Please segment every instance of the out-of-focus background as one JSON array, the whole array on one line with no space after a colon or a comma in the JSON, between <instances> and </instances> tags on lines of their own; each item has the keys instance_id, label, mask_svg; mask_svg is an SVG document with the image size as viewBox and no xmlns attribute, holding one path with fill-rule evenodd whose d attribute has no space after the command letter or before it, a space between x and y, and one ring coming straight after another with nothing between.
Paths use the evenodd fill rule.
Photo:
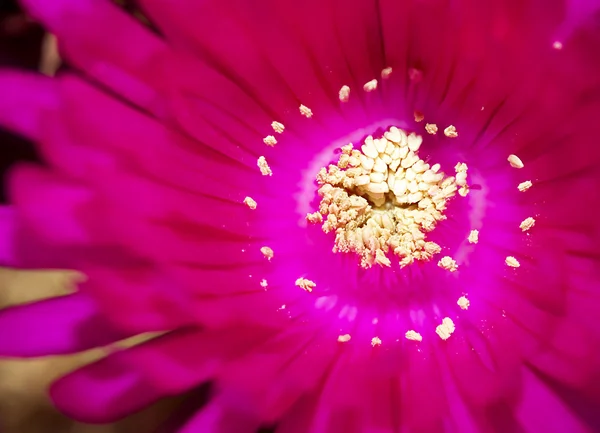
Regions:
<instances>
[{"instance_id":1,"label":"out-of-focus background","mask_svg":"<svg viewBox=\"0 0 600 433\"><path fill-rule=\"evenodd\" d=\"M106 426L94 426L77 423L62 416L54 410L47 396L48 385L55 379L63 374L104 355L101 349L73 356L50 357L30 360L0 359L0 433L150 433L161 423L176 401L165 401L141 413L115 424ZM30 70L52 75L61 64L54 38L24 14L19 8L15 0L0 0L0 67L13 67ZM51 270L27 271L0 268L0 308L67 293L72 290L77 274L73 272ZM2 180L0 191L0 203L5 203L4 178L8 168L17 161L34 161L38 158L31 143L0 129L0 173Z\"/></svg>"}]
</instances>

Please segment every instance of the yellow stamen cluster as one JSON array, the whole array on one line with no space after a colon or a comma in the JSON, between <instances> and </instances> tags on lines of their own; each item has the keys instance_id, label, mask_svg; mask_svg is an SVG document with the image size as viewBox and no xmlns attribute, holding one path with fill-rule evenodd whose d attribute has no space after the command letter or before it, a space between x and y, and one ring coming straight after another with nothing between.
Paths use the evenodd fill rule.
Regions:
<instances>
[{"instance_id":1,"label":"yellow stamen cluster","mask_svg":"<svg viewBox=\"0 0 600 433\"><path fill-rule=\"evenodd\" d=\"M507 159L511 167L520 169L524 167L524 165L521 159L517 156L513 154L511 154Z\"/></svg>"},{"instance_id":2,"label":"yellow stamen cluster","mask_svg":"<svg viewBox=\"0 0 600 433\"><path fill-rule=\"evenodd\" d=\"M410 330L405 333L405 338L412 341L422 341L422 335L413 330Z\"/></svg>"},{"instance_id":3,"label":"yellow stamen cluster","mask_svg":"<svg viewBox=\"0 0 600 433\"><path fill-rule=\"evenodd\" d=\"M272 171L269 165L264 156L260 156L257 161L257 167L258 165L260 171L263 176L272 176Z\"/></svg>"},{"instance_id":4,"label":"yellow stamen cluster","mask_svg":"<svg viewBox=\"0 0 600 433\"><path fill-rule=\"evenodd\" d=\"M428 123L425 125L425 129L427 133L431 135L435 135L438 131L438 128L436 124L432 124Z\"/></svg>"},{"instance_id":5,"label":"yellow stamen cluster","mask_svg":"<svg viewBox=\"0 0 600 433\"><path fill-rule=\"evenodd\" d=\"M443 258L439 260L438 265L441 268L447 270L451 272L455 272L458 268L456 261L449 256L444 256Z\"/></svg>"},{"instance_id":6,"label":"yellow stamen cluster","mask_svg":"<svg viewBox=\"0 0 600 433\"><path fill-rule=\"evenodd\" d=\"M364 84L363 89L366 92L371 92L377 89L377 87L378 83L376 79L374 79Z\"/></svg>"},{"instance_id":7,"label":"yellow stamen cluster","mask_svg":"<svg viewBox=\"0 0 600 433\"><path fill-rule=\"evenodd\" d=\"M527 231L532 228L535 224L536 221L535 220L533 217L529 217L522 221L519 227L523 232Z\"/></svg>"},{"instance_id":8,"label":"yellow stamen cluster","mask_svg":"<svg viewBox=\"0 0 600 433\"><path fill-rule=\"evenodd\" d=\"M520 267L520 263L519 262L516 258L512 256L508 256L505 260L506 265L510 267L516 268Z\"/></svg>"},{"instance_id":9,"label":"yellow stamen cluster","mask_svg":"<svg viewBox=\"0 0 600 433\"><path fill-rule=\"evenodd\" d=\"M451 125L444 129L444 134L445 136L450 138L454 138L458 137L458 133L455 126Z\"/></svg>"},{"instance_id":10,"label":"yellow stamen cluster","mask_svg":"<svg viewBox=\"0 0 600 433\"><path fill-rule=\"evenodd\" d=\"M295 285L310 293L316 287L316 283L308 279L304 278L299 278L295 281Z\"/></svg>"},{"instance_id":11,"label":"yellow stamen cluster","mask_svg":"<svg viewBox=\"0 0 600 433\"><path fill-rule=\"evenodd\" d=\"M264 257L268 259L270 261L274 256L274 252L271 248L267 246L264 246L260 248L260 250Z\"/></svg>"},{"instance_id":12,"label":"yellow stamen cluster","mask_svg":"<svg viewBox=\"0 0 600 433\"><path fill-rule=\"evenodd\" d=\"M266 145L270 147L274 147L277 143L277 142L276 138L272 135L267 135L263 140L263 141Z\"/></svg>"},{"instance_id":13,"label":"yellow stamen cluster","mask_svg":"<svg viewBox=\"0 0 600 433\"><path fill-rule=\"evenodd\" d=\"M400 265L405 266L417 260L428 260L442 249L436 243L425 241L425 234L433 230L438 222L446 219L442 212L446 209L448 200L456 194L457 187L466 188L466 164L457 164L460 186L455 177L446 177L438 164L431 166L417 156L423 138L413 133L409 134L392 126L381 138L367 137L359 152L350 144L342 147L342 152L336 165L321 169L317 176L321 200L318 212L307 214L307 220L312 223L323 223L323 232L336 232L334 252L357 253L361 258L361 266L368 268L376 263L382 266L391 266L391 260L385 255L391 252L400 259Z\"/></svg>"},{"instance_id":14,"label":"yellow stamen cluster","mask_svg":"<svg viewBox=\"0 0 600 433\"><path fill-rule=\"evenodd\" d=\"M469 243L473 244L477 244L479 239L479 231L477 230L471 230L470 235L469 233L468 239Z\"/></svg>"},{"instance_id":15,"label":"yellow stamen cluster","mask_svg":"<svg viewBox=\"0 0 600 433\"><path fill-rule=\"evenodd\" d=\"M349 342L351 339L351 335L349 334L342 334L344 335L339 335L337 341L343 343Z\"/></svg>"},{"instance_id":16,"label":"yellow stamen cluster","mask_svg":"<svg viewBox=\"0 0 600 433\"><path fill-rule=\"evenodd\" d=\"M393 71L392 67L385 67L381 72L381 78L384 79L388 79L391 75Z\"/></svg>"},{"instance_id":17,"label":"yellow stamen cluster","mask_svg":"<svg viewBox=\"0 0 600 433\"><path fill-rule=\"evenodd\" d=\"M532 186L532 182L530 181L524 181L518 185L518 190L522 192L524 192L531 188Z\"/></svg>"},{"instance_id":18,"label":"yellow stamen cluster","mask_svg":"<svg viewBox=\"0 0 600 433\"><path fill-rule=\"evenodd\" d=\"M338 96L340 101L342 102L346 102L349 100L350 94L350 87L346 85L345 85L340 88Z\"/></svg>"},{"instance_id":19,"label":"yellow stamen cluster","mask_svg":"<svg viewBox=\"0 0 600 433\"><path fill-rule=\"evenodd\" d=\"M470 301L464 296L462 296L458 299L457 304L462 310L466 310L468 309L470 305Z\"/></svg>"},{"instance_id":20,"label":"yellow stamen cluster","mask_svg":"<svg viewBox=\"0 0 600 433\"><path fill-rule=\"evenodd\" d=\"M243 202L249 209L254 210L257 208L257 202L252 198L248 196L246 196Z\"/></svg>"},{"instance_id":21,"label":"yellow stamen cluster","mask_svg":"<svg viewBox=\"0 0 600 433\"><path fill-rule=\"evenodd\" d=\"M299 110L302 115L307 118L311 118L313 115L313 113L311 109L304 105L300 105Z\"/></svg>"},{"instance_id":22,"label":"yellow stamen cluster","mask_svg":"<svg viewBox=\"0 0 600 433\"><path fill-rule=\"evenodd\" d=\"M373 337L371 341L371 345L374 347L376 346L380 346L382 342L382 340L378 337Z\"/></svg>"},{"instance_id":23,"label":"yellow stamen cluster","mask_svg":"<svg viewBox=\"0 0 600 433\"><path fill-rule=\"evenodd\" d=\"M453 322L450 318L447 317L442 320L442 324L437 326L436 328L436 332L441 339L443 340L447 340L455 330L455 326Z\"/></svg>"}]
</instances>

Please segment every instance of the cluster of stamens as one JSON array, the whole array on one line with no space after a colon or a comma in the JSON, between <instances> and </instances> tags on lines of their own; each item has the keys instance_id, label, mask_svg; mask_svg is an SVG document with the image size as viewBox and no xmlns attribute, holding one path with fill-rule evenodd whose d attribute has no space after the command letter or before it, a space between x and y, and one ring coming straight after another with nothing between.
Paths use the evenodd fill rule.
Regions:
<instances>
[{"instance_id":1,"label":"cluster of stamens","mask_svg":"<svg viewBox=\"0 0 600 433\"><path fill-rule=\"evenodd\" d=\"M391 266L390 254L397 256L401 268L418 260L427 261L442 250L435 242L426 241L426 234L434 229L437 223L445 219L444 213L448 200L458 194L464 197L470 192L467 183L467 166L464 162L455 165L455 176L445 176L439 164L429 165L417 155L423 140L421 136L392 126L381 138L367 137L359 150L354 148L352 143L342 147L338 162L318 171L317 179L320 201L318 211L305 215L308 222L322 225L323 233L335 232L334 252L355 253L361 257L361 267L368 268L374 265ZM456 329L451 318L445 317L434 331L443 340L447 340ZM438 266L454 273L458 268L457 262L449 255L438 260ZM294 284L309 294L317 287L314 281L300 276ZM264 156L259 156L257 164L263 176L272 176L272 172ZM524 232L529 231L536 223L534 217L527 217L518 227ZM518 156L511 154L507 159L511 167L520 169L525 166ZM349 102L350 88L345 85L339 91L339 102ZM412 329L405 333L405 339L422 342L423 336ZM366 93L377 91L378 81L374 79L362 86ZM452 124L442 131L447 138L459 137L456 128ZM470 244L478 244L480 230L472 229L467 239ZM511 268L520 268L520 263L514 256L507 256L504 263ZM267 260L271 261L275 254L270 247L264 246L259 250ZM456 303L463 310L468 310L471 302L463 294ZM273 121L271 126L275 134L282 134L286 128L281 122ZM439 127L431 122L424 125L425 133L436 135ZM312 109L300 104L300 115L310 119L313 115ZM278 143L274 135L268 135L262 141L271 148ZM249 209L255 210L258 202L246 196L243 202ZM525 192L534 185L528 180L518 184L518 191ZM338 335L338 342L347 343L352 339L350 334ZM385 68L381 74L381 79L389 79L393 68ZM414 121L421 122L426 118L420 111L414 111ZM383 340L376 336L370 340L373 347L380 346ZM260 286L267 290L267 279L261 279Z\"/></svg>"},{"instance_id":2,"label":"cluster of stamens","mask_svg":"<svg viewBox=\"0 0 600 433\"><path fill-rule=\"evenodd\" d=\"M417 260L429 260L442 249L437 243L425 241L426 233L432 231L438 222L446 218L443 213L449 200L458 192L464 197L468 192L466 163L456 164L456 176L447 176L441 171L439 163L431 166L417 155L422 142L422 137L413 133L409 134L393 126L380 138L367 137L360 150L354 149L352 144L343 146L337 163L321 169L317 175L318 193L321 198L318 211L307 215L307 220L312 223L322 223L322 229L325 233L336 232L334 252L355 253L361 257L361 267L368 268L375 264L390 266L389 252L399 258L401 268Z\"/></svg>"}]
</instances>

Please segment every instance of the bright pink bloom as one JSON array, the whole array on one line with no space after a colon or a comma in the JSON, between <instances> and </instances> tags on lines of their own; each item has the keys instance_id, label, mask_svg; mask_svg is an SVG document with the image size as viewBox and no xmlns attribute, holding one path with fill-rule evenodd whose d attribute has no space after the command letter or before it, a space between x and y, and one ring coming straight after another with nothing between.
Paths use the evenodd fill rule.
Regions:
<instances>
[{"instance_id":1,"label":"bright pink bloom","mask_svg":"<svg viewBox=\"0 0 600 433\"><path fill-rule=\"evenodd\" d=\"M596 1L362 0L249 1L139 0L141 7L159 31L153 31L105 0L26 0L29 11L57 35L64 55L77 70L52 79L10 71L0 72L0 123L38 142L47 166L18 166L9 181L14 208L2 213L2 233L12 240L0 252L7 261L23 266L76 268L90 276L77 294L3 311L0 315L0 354L24 356L77 352L146 331L169 331L163 336L83 368L60 379L51 390L58 408L77 419L104 423L128 414L165 395L179 394L209 380L215 384L212 400L188 421L182 432L250 432L261 425L277 424L278 433L551 432L592 433L600 426L582 402L599 403L599 341L596 322L600 314L599 272L600 149L596 127L600 112L600 36ZM304 223L305 213L315 211L315 173L334 158L333 149L393 125L423 133L423 123L414 122L415 109L441 126L456 125L459 135L455 139L425 134L421 152L447 167L459 161L468 162L472 190L466 199L456 201L430 237L460 263L456 274L438 268L436 260L405 267L360 269L354 256L332 252L333 238ZM451 317L457 329L445 342L434 333L444 317ZM274 120L286 125L274 148L263 144ZM367 94L361 88L388 66L394 72ZM307 277L317 285L310 293L293 284L298 277ZM260 176L258 156L266 156L274 176ZM529 216L536 218L536 227L524 234L518 224ZM526 166L515 170L506 162L509 154L518 155ZM470 245L465 239L473 227L481 231L478 245ZM340 103L338 93L343 84L352 89L348 103ZM503 263L507 256L517 257L522 265L514 270ZM457 306L457 299L466 293L471 305L466 311ZM404 338L408 329L420 333L422 343ZM242 202L247 195L259 203L254 211ZM313 110L311 119L299 114L301 103ZM275 255L268 261L259 250L267 245ZM534 185L523 193L516 186L527 179Z\"/></svg>"}]
</instances>

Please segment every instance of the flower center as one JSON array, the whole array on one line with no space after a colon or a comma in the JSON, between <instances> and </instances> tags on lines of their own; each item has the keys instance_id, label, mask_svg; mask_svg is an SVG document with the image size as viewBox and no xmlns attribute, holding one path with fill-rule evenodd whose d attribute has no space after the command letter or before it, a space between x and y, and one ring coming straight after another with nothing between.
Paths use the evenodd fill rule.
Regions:
<instances>
[{"instance_id":1,"label":"flower center","mask_svg":"<svg viewBox=\"0 0 600 433\"><path fill-rule=\"evenodd\" d=\"M460 162L455 166L456 176L445 176L439 164L430 165L418 156L418 152L423 140L421 136L393 126L379 138L367 137L359 150L355 149L352 143L343 146L337 163L321 168L317 176L318 192L320 199L319 210L306 216L308 222L321 225L324 233L335 232L334 252L358 254L362 268L369 268L375 264L389 267L393 256L398 258L401 267L420 261L427 261L442 250L436 242L426 241L426 234L434 229L438 222L446 218L443 212L446 208L448 200L458 193L464 197L468 193L466 164ZM450 258L446 257L440 261L440 266L451 271L456 270L456 264L449 263Z\"/></svg>"}]
</instances>

